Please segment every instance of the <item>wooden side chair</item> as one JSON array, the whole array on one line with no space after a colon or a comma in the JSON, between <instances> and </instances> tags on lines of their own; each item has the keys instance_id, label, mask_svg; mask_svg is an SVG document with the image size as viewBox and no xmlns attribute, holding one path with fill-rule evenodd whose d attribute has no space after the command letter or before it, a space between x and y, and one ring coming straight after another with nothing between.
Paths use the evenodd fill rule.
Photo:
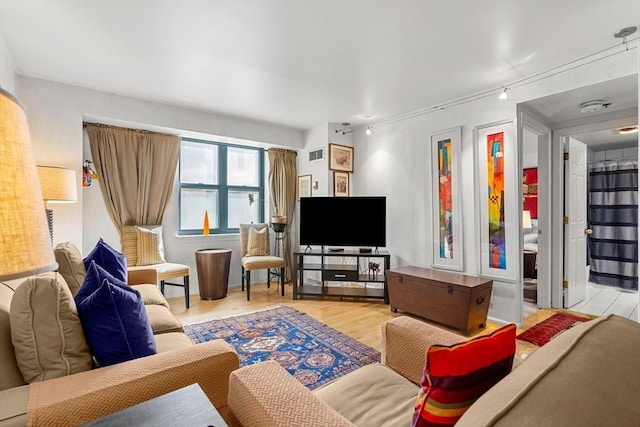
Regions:
<instances>
[{"instance_id":1,"label":"wooden side chair","mask_svg":"<svg viewBox=\"0 0 640 427\"><path fill-rule=\"evenodd\" d=\"M240 224L241 250L241 269L242 267L241 286L243 292L246 282L247 294L247 301L250 300L251 271L256 270L267 270L267 287L270 288L271 276L280 276L281 295L284 296L285 264L284 258L273 256L270 254L269 235L269 225L265 223L257 224Z\"/></svg>"},{"instance_id":2,"label":"wooden side chair","mask_svg":"<svg viewBox=\"0 0 640 427\"><path fill-rule=\"evenodd\" d=\"M125 226L121 229L122 247L122 252L127 260L127 268L130 272L139 269L147 269L152 266L157 272L158 280L160 284L160 291L164 294L165 285L184 287L185 303L186 309L190 307L189 280L190 270L188 265L167 262L164 256L164 247L162 239L162 226L158 225L143 225L139 226ZM175 283L166 281L173 279L181 279L183 283Z\"/></svg>"}]
</instances>

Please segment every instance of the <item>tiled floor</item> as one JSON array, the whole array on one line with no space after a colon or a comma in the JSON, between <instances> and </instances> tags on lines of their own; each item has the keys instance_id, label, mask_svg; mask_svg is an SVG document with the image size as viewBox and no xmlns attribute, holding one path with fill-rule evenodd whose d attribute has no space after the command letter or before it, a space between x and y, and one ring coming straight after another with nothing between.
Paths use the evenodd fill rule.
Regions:
<instances>
[{"instance_id":1,"label":"tiled floor","mask_svg":"<svg viewBox=\"0 0 640 427\"><path fill-rule=\"evenodd\" d=\"M634 320L638 321L638 293L623 291L610 287L591 283L587 283L587 297L581 302L569 308L573 311L600 316L612 313Z\"/></svg>"},{"instance_id":2,"label":"tiled floor","mask_svg":"<svg viewBox=\"0 0 640 427\"><path fill-rule=\"evenodd\" d=\"M569 308L571 311L599 316L614 313L633 320L638 321L639 300L637 292L622 291L611 287L591 283L587 283L587 297L579 303ZM523 318L526 319L536 313L538 309L535 303L523 301Z\"/></svg>"}]
</instances>

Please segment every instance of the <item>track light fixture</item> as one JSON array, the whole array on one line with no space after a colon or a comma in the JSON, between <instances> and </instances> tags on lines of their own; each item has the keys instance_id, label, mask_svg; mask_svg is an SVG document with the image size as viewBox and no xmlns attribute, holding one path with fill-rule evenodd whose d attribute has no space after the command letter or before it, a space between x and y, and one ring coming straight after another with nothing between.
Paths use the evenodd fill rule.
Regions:
<instances>
[{"instance_id":1,"label":"track light fixture","mask_svg":"<svg viewBox=\"0 0 640 427\"><path fill-rule=\"evenodd\" d=\"M342 129L337 129L336 128L335 133L341 133L344 135L345 135L354 131L353 130L348 128L349 125L350 127L350 123L348 122L344 122L343 121L342 126L346 126Z\"/></svg>"},{"instance_id":2,"label":"track light fixture","mask_svg":"<svg viewBox=\"0 0 640 427\"><path fill-rule=\"evenodd\" d=\"M509 89L510 88L505 87L502 93L501 92L498 98L501 100L506 100L508 99L508 95L507 93Z\"/></svg>"},{"instance_id":3,"label":"track light fixture","mask_svg":"<svg viewBox=\"0 0 640 427\"><path fill-rule=\"evenodd\" d=\"M372 126L368 126L365 132L366 135L369 136L370 136L372 132L371 127Z\"/></svg>"}]
</instances>

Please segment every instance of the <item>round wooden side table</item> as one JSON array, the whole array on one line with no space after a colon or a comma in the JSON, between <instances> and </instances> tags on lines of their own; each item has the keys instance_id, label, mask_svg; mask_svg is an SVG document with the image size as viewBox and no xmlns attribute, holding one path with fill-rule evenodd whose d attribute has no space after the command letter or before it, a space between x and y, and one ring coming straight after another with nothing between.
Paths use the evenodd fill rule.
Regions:
<instances>
[{"instance_id":1,"label":"round wooden side table","mask_svg":"<svg viewBox=\"0 0 640 427\"><path fill-rule=\"evenodd\" d=\"M213 248L211 249L202 249L195 252L200 298L204 300L211 300L224 298L227 294L229 273L232 250L224 248Z\"/></svg>"}]
</instances>

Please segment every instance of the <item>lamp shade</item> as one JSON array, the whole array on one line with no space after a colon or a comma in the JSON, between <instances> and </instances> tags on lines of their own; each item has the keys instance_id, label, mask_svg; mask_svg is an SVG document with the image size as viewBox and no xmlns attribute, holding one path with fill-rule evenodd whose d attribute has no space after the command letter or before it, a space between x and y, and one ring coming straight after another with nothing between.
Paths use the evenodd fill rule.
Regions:
<instances>
[{"instance_id":1,"label":"lamp shade","mask_svg":"<svg viewBox=\"0 0 640 427\"><path fill-rule=\"evenodd\" d=\"M531 229L532 227L532 222L531 215L530 211L526 210L524 210L523 213L523 223L522 227L525 229Z\"/></svg>"},{"instance_id":2,"label":"lamp shade","mask_svg":"<svg viewBox=\"0 0 640 427\"><path fill-rule=\"evenodd\" d=\"M52 203L72 203L77 202L77 197L76 174L74 170L48 166L37 166L38 175L42 193L43 200Z\"/></svg>"},{"instance_id":3,"label":"lamp shade","mask_svg":"<svg viewBox=\"0 0 640 427\"><path fill-rule=\"evenodd\" d=\"M14 279L53 270L57 268L50 240L47 222L43 210L43 200L33 155L25 112L19 101L10 94L0 88L0 280Z\"/></svg>"}]
</instances>

